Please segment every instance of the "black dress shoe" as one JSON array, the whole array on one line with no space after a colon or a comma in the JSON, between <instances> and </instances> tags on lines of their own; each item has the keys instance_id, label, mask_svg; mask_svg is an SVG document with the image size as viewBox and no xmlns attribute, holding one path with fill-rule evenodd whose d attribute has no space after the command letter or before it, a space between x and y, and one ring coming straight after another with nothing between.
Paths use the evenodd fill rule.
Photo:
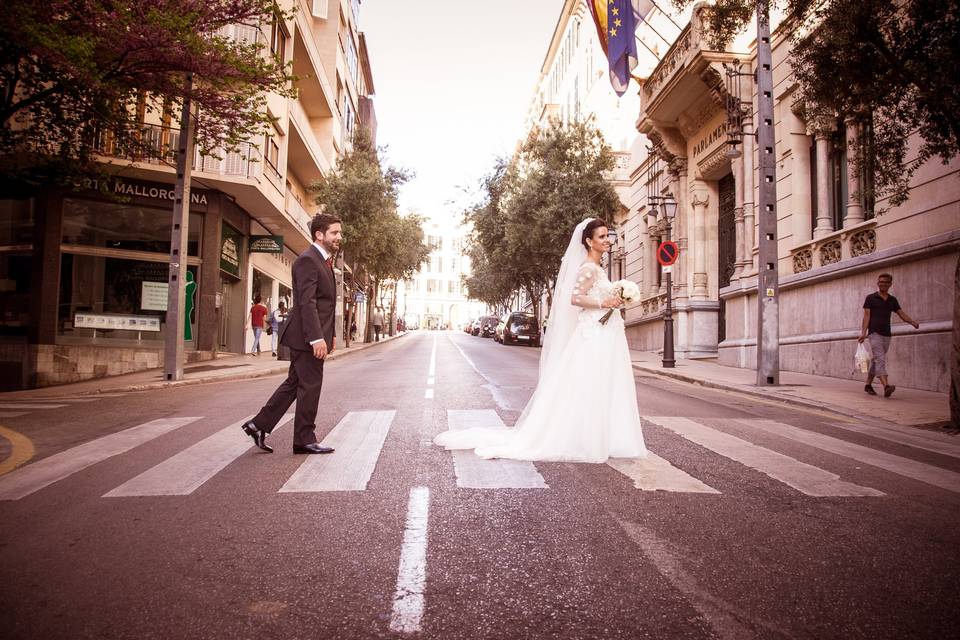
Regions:
<instances>
[{"instance_id":1,"label":"black dress shoe","mask_svg":"<svg viewBox=\"0 0 960 640\"><path fill-rule=\"evenodd\" d=\"M315 443L301 446L295 445L293 447L293 454L326 454L334 452L334 448L319 445L319 444Z\"/></svg>"},{"instance_id":2,"label":"black dress shoe","mask_svg":"<svg viewBox=\"0 0 960 640\"><path fill-rule=\"evenodd\" d=\"M262 450L269 453L273 453L273 448L266 444L265 443L266 432L256 426L254 422L250 421L242 425L242 430L253 439L255 444Z\"/></svg>"}]
</instances>

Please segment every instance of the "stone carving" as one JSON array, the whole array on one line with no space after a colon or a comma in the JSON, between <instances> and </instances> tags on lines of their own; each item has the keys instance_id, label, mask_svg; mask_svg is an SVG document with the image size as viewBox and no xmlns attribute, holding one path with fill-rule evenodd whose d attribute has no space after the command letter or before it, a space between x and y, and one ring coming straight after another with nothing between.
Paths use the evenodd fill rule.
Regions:
<instances>
[{"instance_id":1,"label":"stone carving","mask_svg":"<svg viewBox=\"0 0 960 640\"><path fill-rule=\"evenodd\" d=\"M670 76L686 59L692 43L690 30L688 27L670 48L644 85L644 92L648 99L655 95Z\"/></svg>"},{"instance_id":2,"label":"stone carving","mask_svg":"<svg viewBox=\"0 0 960 640\"><path fill-rule=\"evenodd\" d=\"M830 240L819 247L820 262L821 266L825 266L831 264L839 262L842 257L842 251L841 242L838 240Z\"/></svg>"},{"instance_id":3,"label":"stone carving","mask_svg":"<svg viewBox=\"0 0 960 640\"><path fill-rule=\"evenodd\" d=\"M700 79L707 87L710 96L717 107L724 108L727 103L728 93L725 86L724 81L719 72L712 66L708 66L700 73Z\"/></svg>"},{"instance_id":4,"label":"stone carving","mask_svg":"<svg viewBox=\"0 0 960 640\"><path fill-rule=\"evenodd\" d=\"M793 267L794 273L799 273L810 270L813 265L813 255L811 249L804 249L797 252L793 255Z\"/></svg>"},{"instance_id":5,"label":"stone carving","mask_svg":"<svg viewBox=\"0 0 960 640\"><path fill-rule=\"evenodd\" d=\"M876 232L872 229L868 229L854 234L851 238L851 254L853 257L870 254L876 251Z\"/></svg>"},{"instance_id":6,"label":"stone carving","mask_svg":"<svg viewBox=\"0 0 960 640\"><path fill-rule=\"evenodd\" d=\"M717 170L728 165L730 160L727 155L727 145L723 145L715 150L698 162L698 168L701 176L707 178L712 177Z\"/></svg>"}]
</instances>

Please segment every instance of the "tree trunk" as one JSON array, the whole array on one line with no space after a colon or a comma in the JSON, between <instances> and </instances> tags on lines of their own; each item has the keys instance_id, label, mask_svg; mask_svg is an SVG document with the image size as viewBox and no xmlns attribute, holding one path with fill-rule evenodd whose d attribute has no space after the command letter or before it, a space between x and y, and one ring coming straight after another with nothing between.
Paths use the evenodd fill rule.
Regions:
<instances>
[{"instance_id":1,"label":"tree trunk","mask_svg":"<svg viewBox=\"0 0 960 640\"><path fill-rule=\"evenodd\" d=\"M388 335L392 336L396 335L396 327L397 323L396 314L396 305L397 289L399 282L394 284L393 294L391 298L390 313L389 312L390 323Z\"/></svg>"},{"instance_id":2,"label":"tree trunk","mask_svg":"<svg viewBox=\"0 0 960 640\"><path fill-rule=\"evenodd\" d=\"M960 253L958 253L957 265L955 269L953 314L952 323L952 357L950 363L950 369L951 381L949 399L951 426L955 429L960 429Z\"/></svg>"}]
</instances>

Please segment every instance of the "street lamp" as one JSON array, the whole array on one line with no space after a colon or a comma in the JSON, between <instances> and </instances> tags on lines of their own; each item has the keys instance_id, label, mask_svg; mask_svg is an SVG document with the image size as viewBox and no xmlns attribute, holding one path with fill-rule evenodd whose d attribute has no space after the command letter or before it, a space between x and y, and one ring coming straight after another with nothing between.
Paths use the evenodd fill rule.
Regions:
<instances>
[{"instance_id":1,"label":"street lamp","mask_svg":"<svg viewBox=\"0 0 960 640\"><path fill-rule=\"evenodd\" d=\"M674 347L674 330L672 312L672 265L666 268L666 286L667 296L664 317L664 342L662 364L663 368L675 368ZM661 202L664 215L666 241L670 241L672 227L671 222L676 212L677 204L671 193L666 195Z\"/></svg>"},{"instance_id":2,"label":"street lamp","mask_svg":"<svg viewBox=\"0 0 960 640\"><path fill-rule=\"evenodd\" d=\"M612 279L612 270L613 248L614 244L616 244L618 237L617 232L613 229L608 229L607 235L610 243L608 250L608 262L607 266L608 274L608 279Z\"/></svg>"}]
</instances>

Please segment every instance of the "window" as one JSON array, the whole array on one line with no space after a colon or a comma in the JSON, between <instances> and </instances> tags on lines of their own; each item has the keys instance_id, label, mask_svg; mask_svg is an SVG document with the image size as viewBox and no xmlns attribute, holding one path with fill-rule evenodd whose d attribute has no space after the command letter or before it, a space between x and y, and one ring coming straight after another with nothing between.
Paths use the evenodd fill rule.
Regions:
<instances>
[{"instance_id":1,"label":"window","mask_svg":"<svg viewBox=\"0 0 960 640\"><path fill-rule=\"evenodd\" d=\"M278 173L280 147L275 134L266 134L265 154L265 158L270 167L276 172Z\"/></svg>"},{"instance_id":2,"label":"window","mask_svg":"<svg viewBox=\"0 0 960 640\"><path fill-rule=\"evenodd\" d=\"M328 0L313 0L312 5L312 15L316 18L327 19L328 13Z\"/></svg>"},{"instance_id":3,"label":"window","mask_svg":"<svg viewBox=\"0 0 960 640\"><path fill-rule=\"evenodd\" d=\"M62 243L68 245L79 245L112 249L162 253L161 259L169 261L171 226L172 222L169 208L154 208L127 204L70 198L65 198L63 206ZM190 212L188 231L188 256L199 256L203 217L200 213Z\"/></svg>"},{"instance_id":4,"label":"window","mask_svg":"<svg viewBox=\"0 0 960 640\"><path fill-rule=\"evenodd\" d=\"M456 282L452 280L451 280L447 282L448 286L448 294L452 295L456 293L455 288L456 290Z\"/></svg>"},{"instance_id":5,"label":"window","mask_svg":"<svg viewBox=\"0 0 960 640\"><path fill-rule=\"evenodd\" d=\"M455 273L457 272L457 262L458 262L456 257L452 257L451 260L451 271Z\"/></svg>"},{"instance_id":6,"label":"window","mask_svg":"<svg viewBox=\"0 0 960 640\"><path fill-rule=\"evenodd\" d=\"M438 255L437 260L437 267L436 271L442 273L443 271L443 257Z\"/></svg>"},{"instance_id":7,"label":"window","mask_svg":"<svg viewBox=\"0 0 960 640\"><path fill-rule=\"evenodd\" d=\"M348 32L346 35L348 42L346 49L347 64L351 77L356 84L358 80L358 56L352 32Z\"/></svg>"},{"instance_id":8,"label":"window","mask_svg":"<svg viewBox=\"0 0 960 640\"><path fill-rule=\"evenodd\" d=\"M284 31L284 26L279 16L274 16L271 27L270 49L273 54L281 64L285 61L285 55L287 36Z\"/></svg>"}]
</instances>

